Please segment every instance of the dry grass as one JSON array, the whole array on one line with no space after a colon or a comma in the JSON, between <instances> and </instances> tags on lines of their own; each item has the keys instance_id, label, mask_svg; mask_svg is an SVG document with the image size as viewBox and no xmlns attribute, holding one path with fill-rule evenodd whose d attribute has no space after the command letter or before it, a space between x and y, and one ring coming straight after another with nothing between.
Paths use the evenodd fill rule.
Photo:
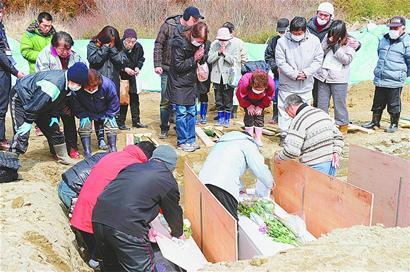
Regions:
<instances>
[{"instance_id":1,"label":"dry grass","mask_svg":"<svg viewBox=\"0 0 410 272\"><path fill-rule=\"evenodd\" d=\"M201 11L210 29L210 37L213 38L218 28L226 21L230 21L236 25L237 35L247 41L263 43L274 33L276 21L281 17L291 18L297 15L309 18L314 15L316 7L320 0L222 0L126 0L119 1L111 0L98 0L93 11L64 22L56 15L54 16L56 29L68 31L77 39L81 38L86 39L95 35L106 25L112 25L122 32L125 28L132 27L136 28L140 38L155 38L160 26L167 17L172 15L181 14L184 8L189 5L196 5ZM38 11L29 7L25 12L9 15L6 23L9 35L18 39L32 19L36 17Z\"/></svg>"}]
</instances>

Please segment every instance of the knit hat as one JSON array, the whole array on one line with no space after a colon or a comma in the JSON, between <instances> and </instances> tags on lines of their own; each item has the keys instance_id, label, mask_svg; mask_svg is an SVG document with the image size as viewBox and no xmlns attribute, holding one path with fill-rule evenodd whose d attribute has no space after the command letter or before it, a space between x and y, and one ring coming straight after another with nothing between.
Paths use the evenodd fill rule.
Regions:
<instances>
[{"instance_id":1,"label":"knit hat","mask_svg":"<svg viewBox=\"0 0 410 272\"><path fill-rule=\"evenodd\" d=\"M125 30L123 35L123 39L129 38L133 38L137 39L137 34L135 30L130 28L129 28Z\"/></svg>"},{"instance_id":2,"label":"knit hat","mask_svg":"<svg viewBox=\"0 0 410 272\"><path fill-rule=\"evenodd\" d=\"M286 18L280 18L277 22L277 29L276 27L277 32L286 32L287 29L289 25L289 20Z\"/></svg>"},{"instance_id":3,"label":"knit hat","mask_svg":"<svg viewBox=\"0 0 410 272\"><path fill-rule=\"evenodd\" d=\"M394 16L396 17L391 18L388 23L389 27L394 27L405 26L406 24L406 19L405 21L404 17L398 16Z\"/></svg>"},{"instance_id":4,"label":"knit hat","mask_svg":"<svg viewBox=\"0 0 410 272\"><path fill-rule=\"evenodd\" d=\"M225 27L221 27L223 28L218 29L216 37L217 40L222 40L224 41L232 39L232 35L229 30L229 29Z\"/></svg>"},{"instance_id":5,"label":"knit hat","mask_svg":"<svg viewBox=\"0 0 410 272\"><path fill-rule=\"evenodd\" d=\"M84 63L80 62L76 62L75 64L68 69L67 74L67 79L74 82L79 84L84 87L85 86L88 84L88 68Z\"/></svg>"},{"instance_id":6,"label":"knit hat","mask_svg":"<svg viewBox=\"0 0 410 272\"><path fill-rule=\"evenodd\" d=\"M159 145L154 151L152 155L151 160L156 159L161 161L165 163L166 166L171 172L175 170L176 166L177 156L177 154L174 148L168 145Z\"/></svg>"},{"instance_id":7,"label":"knit hat","mask_svg":"<svg viewBox=\"0 0 410 272\"><path fill-rule=\"evenodd\" d=\"M334 17L334 6L329 2L325 2L321 3L318 7L317 11L327 12L328 13L333 17Z\"/></svg>"}]
</instances>

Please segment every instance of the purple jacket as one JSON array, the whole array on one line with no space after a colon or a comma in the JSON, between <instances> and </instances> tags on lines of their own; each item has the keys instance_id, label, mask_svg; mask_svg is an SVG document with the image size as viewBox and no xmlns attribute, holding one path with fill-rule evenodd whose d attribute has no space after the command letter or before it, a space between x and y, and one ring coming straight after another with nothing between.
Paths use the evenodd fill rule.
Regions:
<instances>
[{"instance_id":1,"label":"purple jacket","mask_svg":"<svg viewBox=\"0 0 410 272\"><path fill-rule=\"evenodd\" d=\"M71 103L74 114L79 118L83 118L88 117L92 120L99 120L103 119L107 117L114 117L118 113L119 109L119 99L117 93L116 88L112 80L102 75L102 84L99 88L95 93L91 94L82 89L76 92L72 92L71 99Z\"/></svg>"}]
</instances>

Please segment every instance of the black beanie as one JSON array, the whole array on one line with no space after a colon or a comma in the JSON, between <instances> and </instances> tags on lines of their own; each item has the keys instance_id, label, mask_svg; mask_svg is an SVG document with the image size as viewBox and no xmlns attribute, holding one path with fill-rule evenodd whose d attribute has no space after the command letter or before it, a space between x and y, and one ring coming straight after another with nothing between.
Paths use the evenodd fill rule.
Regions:
<instances>
[{"instance_id":1,"label":"black beanie","mask_svg":"<svg viewBox=\"0 0 410 272\"><path fill-rule=\"evenodd\" d=\"M88 84L88 68L84 63L80 62L76 62L75 64L68 69L67 74L67 79L74 82L79 84L84 87L85 86Z\"/></svg>"}]
</instances>

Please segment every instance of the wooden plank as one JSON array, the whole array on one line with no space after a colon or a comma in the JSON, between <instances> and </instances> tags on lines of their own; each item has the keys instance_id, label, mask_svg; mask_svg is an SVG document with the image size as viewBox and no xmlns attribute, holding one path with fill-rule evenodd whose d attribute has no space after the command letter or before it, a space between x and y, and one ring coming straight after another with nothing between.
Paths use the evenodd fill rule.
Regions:
<instances>
[{"instance_id":1,"label":"wooden plank","mask_svg":"<svg viewBox=\"0 0 410 272\"><path fill-rule=\"evenodd\" d=\"M185 217L189 219L191 223L191 227L193 232L192 236L199 247L202 249L202 241L201 212L201 198L202 190L204 186L199 180L196 175L186 162L184 168L184 211Z\"/></svg>"},{"instance_id":2,"label":"wooden plank","mask_svg":"<svg viewBox=\"0 0 410 272\"><path fill-rule=\"evenodd\" d=\"M371 192L374 194L374 199L373 224L380 223L388 227L392 227L396 226L396 222L400 227L410 226L410 161L405 159L360 147L352 144L349 151L349 161L348 182ZM400 178L402 181L401 193L399 196L399 186ZM400 206L397 205L400 201Z\"/></svg>"},{"instance_id":3,"label":"wooden plank","mask_svg":"<svg viewBox=\"0 0 410 272\"><path fill-rule=\"evenodd\" d=\"M230 262L237 261L238 259L237 221L233 217L220 203L208 189L204 187L202 198L202 218L203 234L202 232L203 240L203 252L209 262Z\"/></svg>"},{"instance_id":4,"label":"wooden plank","mask_svg":"<svg viewBox=\"0 0 410 272\"><path fill-rule=\"evenodd\" d=\"M361 224L366 225L370 225L372 213L373 198L372 194L350 184L338 180L295 161L274 161L274 166L275 180L276 184L273 193L276 202L289 213L295 213L305 219L308 231L316 237L329 232L335 228L348 227Z\"/></svg>"},{"instance_id":5,"label":"wooden plank","mask_svg":"<svg viewBox=\"0 0 410 272\"><path fill-rule=\"evenodd\" d=\"M215 144L205 133L200 127L196 126L195 129L196 134L202 141L205 145L207 147L211 147L215 145Z\"/></svg>"},{"instance_id":6,"label":"wooden plank","mask_svg":"<svg viewBox=\"0 0 410 272\"><path fill-rule=\"evenodd\" d=\"M348 131L360 131L368 134L372 134L376 132L372 129L367 129L357 125L353 124L349 124L348 127Z\"/></svg>"},{"instance_id":7,"label":"wooden plank","mask_svg":"<svg viewBox=\"0 0 410 272\"><path fill-rule=\"evenodd\" d=\"M185 240L183 245L179 245L172 241L169 232L161 222L158 215L158 217L150 223L151 227L159 234L156 236L156 240L163 256L170 261L175 264L181 267L187 271L196 271L203 268L207 262L204 256L195 242L191 237Z\"/></svg>"},{"instance_id":8,"label":"wooden plank","mask_svg":"<svg viewBox=\"0 0 410 272\"><path fill-rule=\"evenodd\" d=\"M193 233L193 237L209 262L228 261L237 261L238 257L237 242L237 225L236 221L205 186L200 181L198 177L186 162L185 165L184 173L185 195L185 215L191 222L191 226Z\"/></svg>"},{"instance_id":9,"label":"wooden plank","mask_svg":"<svg viewBox=\"0 0 410 272\"><path fill-rule=\"evenodd\" d=\"M134 135L131 133L127 133L126 136L126 146L134 144Z\"/></svg>"}]
</instances>

